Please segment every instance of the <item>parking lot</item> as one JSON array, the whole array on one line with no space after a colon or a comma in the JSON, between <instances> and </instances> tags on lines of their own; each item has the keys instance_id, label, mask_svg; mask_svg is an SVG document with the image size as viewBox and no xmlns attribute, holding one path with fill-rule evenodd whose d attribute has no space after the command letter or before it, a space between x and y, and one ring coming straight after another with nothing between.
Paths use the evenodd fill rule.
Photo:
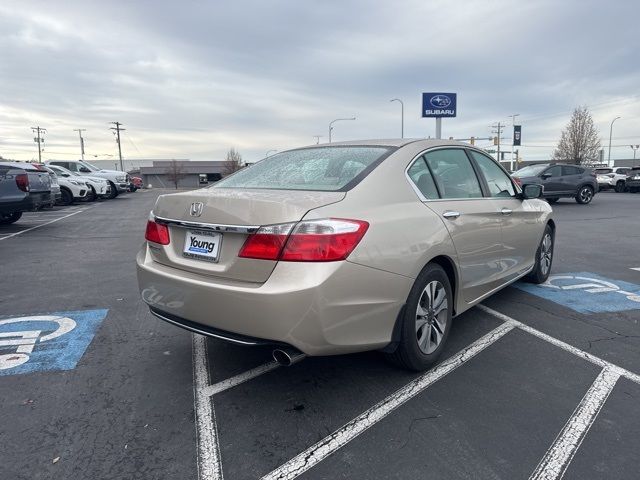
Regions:
<instances>
[{"instance_id":1,"label":"parking lot","mask_svg":"<svg viewBox=\"0 0 640 480\"><path fill-rule=\"evenodd\" d=\"M120 196L108 202L26 214L14 225L0 226L1 287L0 306L0 415L0 478L24 479L76 478L125 479L276 479L397 478L472 479L638 478L640 413L640 194L600 193L589 206L563 199L554 205L557 233L552 278L542 287L518 282L455 319L442 362L429 372L414 375L388 364L378 352L307 359L287 368L274 365L270 349L241 347L191 334L154 318L139 298L134 258L143 240L147 216L158 194L171 191L155 190ZM44 324L36 330L22 331L19 325L26 320ZM18 331L22 336L11 344L6 333ZM46 321L59 325L52 334Z\"/></svg>"}]
</instances>

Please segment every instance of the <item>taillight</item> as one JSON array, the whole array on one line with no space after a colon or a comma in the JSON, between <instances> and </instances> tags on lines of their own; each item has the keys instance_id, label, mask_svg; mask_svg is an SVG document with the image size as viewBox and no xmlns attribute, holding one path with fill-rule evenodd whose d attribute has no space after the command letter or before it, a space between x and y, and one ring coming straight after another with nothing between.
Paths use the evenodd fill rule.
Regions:
<instances>
[{"instance_id":1,"label":"taillight","mask_svg":"<svg viewBox=\"0 0 640 480\"><path fill-rule=\"evenodd\" d=\"M17 187L22 191L27 192L29 192L29 179L27 174L26 173L23 173L16 175L15 179Z\"/></svg>"},{"instance_id":2,"label":"taillight","mask_svg":"<svg viewBox=\"0 0 640 480\"><path fill-rule=\"evenodd\" d=\"M239 254L240 257L299 262L316 262L337 261L346 259L362 238L370 225L365 221L342 219L325 219L323 220L304 221L297 224L286 224L262 227L247 239Z\"/></svg>"},{"instance_id":3,"label":"taillight","mask_svg":"<svg viewBox=\"0 0 640 480\"><path fill-rule=\"evenodd\" d=\"M145 238L148 241L163 245L168 245L170 242L169 230L167 225L159 224L152 220L149 220L146 227Z\"/></svg>"},{"instance_id":4,"label":"taillight","mask_svg":"<svg viewBox=\"0 0 640 480\"><path fill-rule=\"evenodd\" d=\"M512 177L513 179L516 183L517 184L521 187L522 187L522 180L518 177Z\"/></svg>"}]
</instances>

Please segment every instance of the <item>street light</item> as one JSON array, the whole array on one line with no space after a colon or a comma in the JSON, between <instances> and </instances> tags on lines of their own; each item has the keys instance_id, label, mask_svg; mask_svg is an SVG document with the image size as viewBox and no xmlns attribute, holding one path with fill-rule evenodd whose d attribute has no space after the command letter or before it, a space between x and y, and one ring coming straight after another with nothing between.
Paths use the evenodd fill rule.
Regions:
<instances>
[{"instance_id":1,"label":"street light","mask_svg":"<svg viewBox=\"0 0 640 480\"><path fill-rule=\"evenodd\" d=\"M640 146L640 145L630 145L630 149L631 147L633 150L633 158L635 161L636 157L636 152Z\"/></svg>"},{"instance_id":2,"label":"street light","mask_svg":"<svg viewBox=\"0 0 640 480\"><path fill-rule=\"evenodd\" d=\"M270 153L273 152L273 153L277 153L278 150L274 149L267 151L265 157L266 158L268 158Z\"/></svg>"},{"instance_id":3,"label":"street light","mask_svg":"<svg viewBox=\"0 0 640 480\"><path fill-rule=\"evenodd\" d=\"M352 121L356 120L356 117L351 117L353 118L339 118L334 120L329 123L329 143L331 143L333 126L334 123L340 121Z\"/></svg>"},{"instance_id":4,"label":"street light","mask_svg":"<svg viewBox=\"0 0 640 480\"><path fill-rule=\"evenodd\" d=\"M610 127L610 133L608 151L608 160L607 165L610 166L611 160L611 148L612 134L612 130L614 122L618 119L622 117L618 116L612 120Z\"/></svg>"},{"instance_id":5,"label":"street light","mask_svg":"<svg viewBox=\"0 0 640 480\"><path fill-rule=\"evenodd\" d=\"M403 101L397 98L395 98L389 101L392 102L396 101L400 103L401 105L401 138L404 138L404 106Z\"/></svg>"}]
</instances>

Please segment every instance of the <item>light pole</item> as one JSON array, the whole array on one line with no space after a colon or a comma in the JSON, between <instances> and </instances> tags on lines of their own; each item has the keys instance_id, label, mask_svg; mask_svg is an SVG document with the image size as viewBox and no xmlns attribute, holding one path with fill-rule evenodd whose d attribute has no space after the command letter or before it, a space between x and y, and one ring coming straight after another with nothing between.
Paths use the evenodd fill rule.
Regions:
<instances>
[{"instance_id":1,"label":"light pole","mask_svg":"<svg viewBox=\"0 0 640 480\"><path fill-rule=\"evenodd\" d=\"M392 102L396 101L400 103L401 105L401 138L404 138L404 106L403 101L397 98L395 98L389 101Z\"/></svg>"},{"instance_id":2,"label":"light pole","mask_svg":"<svg viewBox=\"0 0 640 480\"><path fill-rule=\"evenodd\" d=\"M267 151L265 157L266 158L268 158L271 152L276 153L277 153L278 150L274 149Z\"/></svg>"},{"instance_id":3,"label":"light pole","mask_svg":"<svg viewBox=\"0 0 640 480\"><path fill-rule=\"evenodd\" d=\"M612 133L613 125L616 120L622 117L618 116L612 120L610 127L610 133L608 151L608 160L607 165L610 166L611 160L611 149Z\"/></svg>"},{"instance_id":4,"label":"light pole","mask_svg":"<svg viewBox=\"0 0 640 480\"><path fill-rule=\"evenodd\" d=\"M633 151L633 158L635 161L636 157L636 152L640 146L640 145L630 145Z\"/></svg>"},{"instance_id":5,"label":"light pole","mask_svg":"<svg viewBox=\"0 0 640 480\"><path fill-rule=\"evenodd\" d=\"M333 126L334 123L340 121L352 121L356 120L356 117L353 117L349 118L339 118L334 120L329 123L329 143L331 143Z\"/></svg>"},{"instance_id":6,"label":"light pole","mask_svg":"<svg viewBox=\"0 0 640 480\"><path fill-rule=\"evenodd\" d=\"M513 172L514 153L513 136L514 132L512 132L511 156L510 167L510 168ZM512 120L512 130L514 130L515 124L515 117L520 116L520 114L515 114L508 116L513 119Z\"/></svg>"}]
</instances>

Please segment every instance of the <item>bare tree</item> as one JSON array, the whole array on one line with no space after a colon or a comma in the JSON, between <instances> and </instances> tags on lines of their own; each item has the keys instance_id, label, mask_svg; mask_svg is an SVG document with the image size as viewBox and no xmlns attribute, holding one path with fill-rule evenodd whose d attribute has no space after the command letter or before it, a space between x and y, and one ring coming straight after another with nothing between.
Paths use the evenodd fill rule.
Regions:
<instances>
[{"instance_id":1,"label":"bare tree","mask_svg":"<svg viewBox=\"0 0 640 480\"><path fill-rule=\"evenodd\" d=\"M599 133L594 124L591 114L586 106L582 106L575 109L568 124L562 132L558 145L553 154L553 159L559 161L578 164L593 164L598 162L601 146L599 138Z\"/></svg>"},{"instance_id":2,"label":"bare tree","mask_svg":"<svg viewBox=\"0 0 640 480\"><path fill-rule=\"evenodd\" d=\"M175 160L171 160L166 170L166 174L167 178L170 182L174 184L176 190L178 187L179 181L186 176L185 171L181 163Z\"/></svg>"},{"instance_id":3,"label":"bare tree","mask_svg":"<svg viewBox=\"0 0 640 480\"><path fill-rule=\"evenodd\" d=\"M223 167L223 176L231 174L243 168L242 162L242 158L239 152L232 148L227 152Z\"/></svg>"}]
</instances>

